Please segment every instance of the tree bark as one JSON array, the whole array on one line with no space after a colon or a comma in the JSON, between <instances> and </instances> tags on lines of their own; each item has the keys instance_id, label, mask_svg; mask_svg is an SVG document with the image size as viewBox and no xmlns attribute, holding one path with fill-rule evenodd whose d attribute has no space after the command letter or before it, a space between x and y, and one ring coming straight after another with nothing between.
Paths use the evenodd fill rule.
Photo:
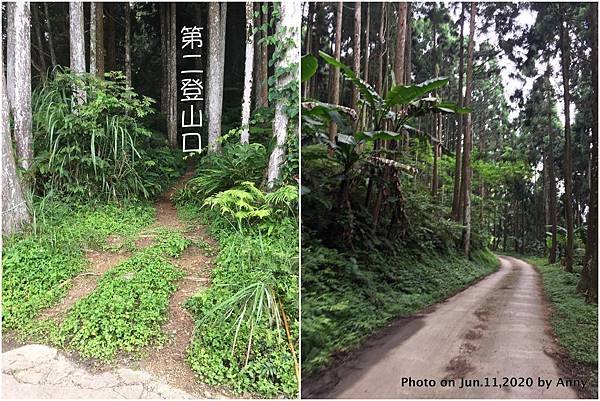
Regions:
<instances>
[{"instance_id":1,"label":"tree bark","mask_svg":"<svg viewBox=\"0 0 600 401\"><path fill-rule=\"evenodd\" d=\"M169 48L168 44L169 40L168 17L170 6L166 3L159 3L160 23L160 29L161 35L160 39L161 51L160 55L161 59L161 90L160 109L163 115L168 116L168 100L169 98L168 93L169 89L168 80L168 60Z\"/></svg>"},{"instance_id":2,"label":"tree bark","mask_svg":"<svg viewBox=\"0 0 600 401\"><path fill-rule=\"evenodd\" d=\"M90 2L90 47L89 66L89 70L90 74L97 75L97 41L96 36L97 32L96 21L96 2Z\"/></svg>"},{"instance_id":3,"label":"tree bark","mask_svg":"<svg viewBox=\"0 0 600 401\"><path fill-rule=\"evenodd\" d=\"M588 15L592 40L591 55L592 83L593 98L592 105L592 135L590 139L589 173L589 186L590 190L589 199L589 209L587 217L587 227L586 250L584 261L584 265L577 289L582 292L587 294L586 298L588 302L597 302L598 294L598 250L597 246L598 234L598 161L598 74L597 70L598 66L598 34L597 25L598 3L590 3Z\"/></svg>"},{"instance_id":4,"label":"tree bark","mask_svg":"<svg viewBox=\"0 0 600 401\"><path fill-rule=\"evenodd\" d=\"M223 42L225 39L222 35L222 14L219 4L211 2L209 5L208 19L209 23L209 58L208 81L208 89L207 93L208 101L208 150L211 152L220 152L220 147L219 139L221 132L222 101L223 99L223 77L224 61L222 55Z\"/></svg>"},{"instance_id":5,"label":"tree bark","mask_svg":"<svg viewBox=\"0 0 600 401\"><path fill-rule=\"evenodd\" d=\"M84 24L83 4L80 2L70 2L69 5L70 43L70 69L73 74L80 74L86 72L85 53ZM81 104L85 102L85 92L80 88L74 87L74 95L76 98L78 103Z\"/></svg>"},{"instance_id":6,"label":"tree bark","mask_svg":"<svg viewBox=\"0 0 600 401\"><path fill-rule=\"evenodd\" d=\"M178 121L177 106L177 36L177 29L176 20L177 12L176 8L178 4L174 2L169 4L169 19L167 22L169 36L168 51L168 101L167 132L169 143L172 148L176 148L178 145L177 126Z\"/></svg>"},{"instance_id":7,"label":"tree bark","mask_svg":"<svg viewBox=\"0 0 600 401\"><path fill-rule=\"evenodd\" d=\"M51 59L52 69L54 70L57 65L57 60L54 47L54 43L53 38L54 36L50 19L50 15L48 9L48 2L43 2L44 8L45 20L46 30L48 34L48 42ZM6 3L9 4L11 3Z\"/></svg>"},{"instance_id":8,"label":"tree bark","mask_svg":"<svg viewBox=\"0 0 600 401\"><path fill-rule=\"evenodd\" d=\"M127 85L132 87L132 78L131 55L131 7L129 2L124 3L125 10L124 14L125 24L125 69Z\"/></svg>"},{"instance_id":9,"label":"tree bark","mask_svg":"<svg viewBox=\"0 0 600 401\"><path fill-rule=\"evenodd\" d=\"M304 50L304 54L312 54L312 41L313 21L312 21L314 14L315 2L308 2L307 18L305 39L304 42L305 49ZM311 78L303 82L302 91L302 97L308 98L311 91Z\"/></svg>"},{"instance_id":10,"label":"tree bark","mask_svg":"<svg viewBox=\"0 0 600 401\"><path fill-rule=\"evenodd\" d=\"M297 26L301 16L301 7L299 2L280 2L280 13L281 13L279 25L281 29L285 31L287 35L293 35L293 40L287 48L283 57L277 61L276 69L285 70L286 72L278 77L276 84L280 90L284 88L297 79L297 75L289 71L291 66L296 63L300 56L299 44L300 38L300 33ZM289 103L288 99L278 98L275 104L275 115L273 123L273 132L276 139L276 144L270 156L267 173L267 189L272 190L279 179L281 167L284 161L285 151L285 146L287 139L288 125L290 125L289 116L286 111ZM296 120L290 123L296 129L298 124Z\"/></svg>"},{"instance_id":11,"label":"tree bark","mask_svg":"<svg viewBox=\"0 0 600 401\"><path fill-rule=\"evenodd\" d=\"M342 30L343 8L343 2L337 2L335 32L335 52L334 57L339 61L341 54L341 40ZM340 68L330 66L332 86L330 92L330 104L339 104L340 94ZM329 128L329 140L335 143L337 135L337 125L333 122L331 122Z\"/></svg>"},{"instance_id":12,"label":"tree bark","mask_svg":"<svg viewBox=\"0 0 600 401\"><path fill-rule=\"evenodd\" d=\"M95 2L95 20L96 32L95 30L96 43L95 47L96 51L96 56L95 60L96 68L96 74L100 79L104 79L105 68L105 64L104 31L104 7L102 2Z\"/></svg>"},{"instance_id":13,"label":"tree bark","mask_svg":"<svg viewBox=\"0 0 600 401\"><path fill-rule=\"evenodd\" d=\"M440 114L437 113L433 115L434 127L434 136L436 140L433 144L433 164L432 169L431 192L432 199L437 199L438 189L438 158L440 142ZM434 74L435 78L439 78L439 64L437 54L437 18L436 14L437 10L437 5L433 2L432 19L431 23L432 29L432 33L433 45L432 50L433 56ZM437 97L437 91L433 94Z\"/></svg>"},{"instance_id":14,"label":"tree bark","mask_svg":"<svg viewBox=\"0 0 600 401\"><path fill-rule=\"evenodd\" d=\"M384 59L385 47L386 41L385 43L386 9L387 3L382 2L380 5L380 12L382 21L379 27L379 35L378 58L378 68L376 82L375 84L377 93L382 94L383 81L383 77L385 73Z\"/></svg>"},{"instance_id":15,"label":"tree bark","mask_svg":"<svg viewBox=\"0 0 600 401\"><path fill-rule=\"evenodd\" d=\"M15 86L15 36L16 34L14 20L15 22L15 2L6 2L7 22L7 57L6 76L7 82L12 83L7 88L7 95L10 109L14 114Z\"/></svg>"},{"instance_id":16,"label":"tree bark","mask_svg":"<svg viewBox=\"0 0 600 401\"><path fill-rule=\"evenodd\" d=\"M404 69L405 61L406 39L406 24L408 7L406 2L398 2L398 27L396 39L396 45L394 67L395 80L397 85L404 85Z\"/></svg>"},{"instance_id":17,"label":"tree bark","mask_svg":"<svg viewBox=\"0 0 600 401\"><path fill-rule=\"evenodd\" d=\"M40 78L43 83L46 79L48 73L46 61L44 53L44 47L42 39L40 26L41 24L38 8L40 6L35 2L32 8L32 16L33 20L32 24L36 38L38 49L38 57L40 69L42 73L40 74Z\"/></svg>"},{"instance_id":18,"label":"tree bark","mask_svg":"<svg viewBox=\"0 0 600 401\"><path fill-rule=\"evenodd\" d=\"M361 55L361 34L362 30L361 26L362 14L361 2L355 2L354 23L353 50L353 59L354 63L353 68L355 74L358 79L361 75L361 63L360 59ZM359 93L358 89L356 85L352 85L352 100L351 107L359 113L358 107Z\"/></svg>"},{"instance_id":19,"label":"tree bark","mask_svg":"<svg viewBox=\"0 0 600 401\"><path fill-rule=\"evenodd\" d=\"M2 235L9 235L20 231L23 227L29 223L30 219L20 182L17 173L12 144L9 121L9 111L4 71L3 54L3 47L0 45L0 82L1 86L0 91L1 100L0 105L1 119L1 158L2 181L1 185L2 199ZM7 31L8 36L14 33ZM0 17L0 33L2 23Z\"/></svg>"},{"instance_id":20,"label":"tree bark","mask_svg":"<svg viewBox=\"0 0 600 401\"><path fill-rule=\"evenodd\" d=\"M243 93L241 126L242 130L240 139L241 143L245 144L249 143L249 126L253 79L254 46L254 38L253 31L254 27L253 10L253 2L246 2L246 43L245 66L244 88Z\"/></svg>"},{"instance_id":21,"label":"tree bark","mask_svg":"<svg viewBox=\"0 0 600 401\"><path fill-rule=\"evenodd\" d=\"M552 105L551 98L549 98L547 108L547 120L549 136L549 140L547 152L548 166L548 180L549 202L549 223L551 227L551 244L548 259L549 263L555 263L557 259L557 249L558 245L557 236L557 188L555 171L554 148L555 137L553 124L552 123ZM549 71L546 79L546 83L548 90L551 90L551 85L549 79Z\"/></svg>"},{"instance_id":22,"label":"tree bark","mask_svg":"<svg viewBox=\"0 0 600 401\"><path fill-rule=\"evenodd\" d=\"M405 72L404 82L407 86L411 83L411 79L412 59L411 55L412 49L412 38L411 17L412 19L411 3L407 1L407 11L406 26L405 30L406 34L405 45L405 61L404 74Z\"/></svg>"},{"instance_id":23,"label":"tree bark","mask_svg":"<svg viewBox=\"0 0 600 401\"><path fill-rule=\"evenodd\" d=\"M468 258L470 254L471 224L471 201L470 197L472 172L471 167L472 133L472 117L470 112L466 116L466 121L464 139L462 173L461 182L465 183L461 186L462 192L462 196L464 200L463 225L464 225L462 242L464 254ZM473 87L473 68L475 19L477 11L477 3L471 1L470 26L469 38L467 54L466 89L464 102L465 108L470 106Z\"/></svg>"},{"instance_id":24,"label":"tree bark","mask_svg":"<svg viewBox=\"0 0 600 401\"><path fill-rule=\"evenodd\" d=\"M462 221L462 210L461 193L460 189L461 183L462 153L461 149L463 132L463 115L458 113L458 129L455 147L455 164L454 181L453 194L452 215L455 221ZM458 102L461 107L463 106L463 94L464 58L464 31L465 3L462 3L462 7L460 20L459 53Z\"/></svg>"},{"instance_id":25,"label":"tree bark","mask_svg":"<svg viewBox=\"0 0 600 401\"><path fill-rule=\"evenodd\" d=\"M569 70L570 66L570 50L568 32L568 23L565 21L561 21L560 29L563 88L564 111L565 119L565 167L565 207L567 235L567 239L565 253L565 269L568 273L573 271L574 236L573 218L572 165L572 153L570 125L570 99L569 86L570 74ZM559 5L559 10L562 10L562 5Z\"/></svg>"},{"instance_id":26,"label":"tree bark","mask_svg":"<svg viewBox=\"0 0 600 401\"><path fill-rule=\"evenodd\" d=\"M261 55L260 59L261 63L261 76L260 80L261 86L261 95L262 107L269 107L269 101L268 97L269 93L268 80L268 66L269 58L268 45L266 41L263 41L261 51ZM269 21L268 14L269 3L261 3L261 6L266 8L262 14L262 25L268 25ZM263 37L265 37L269 34L267 32L263 32Z\"/></svg>"},{"instance_id":27,"label":"tree bark","mask_svg":"<svg viewBox=\"0 0 600 401\"><path fill-rule=\"evenodd\" d=\"M14 100L12 104L14 123L14 134L17 146L17 156L20 164L23 169L29 169L33 158L32 137L31 75L31 53L30 30L30 6L29 2L16 2L14 5L14 23L12 27L14 50L14 80L11 86L14 86Z\"/></svg>"}]
</instances>

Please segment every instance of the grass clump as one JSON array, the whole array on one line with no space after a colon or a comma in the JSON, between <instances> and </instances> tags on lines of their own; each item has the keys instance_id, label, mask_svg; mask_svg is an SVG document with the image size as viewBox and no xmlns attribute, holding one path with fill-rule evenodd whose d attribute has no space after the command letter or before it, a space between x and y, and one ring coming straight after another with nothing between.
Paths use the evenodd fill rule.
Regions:
<instances>
[{"instance_id":1,"label":"grass clump","mask_svg":"<svg viewBox=\"0 0 600 401\"><path fill-rule=\"evenodd\" d=\"M13 329L21 335L25 335L34 328L36 317L42 309L52 306L65 294L69 287L69 279L85 269L86 261L83 248L102 245L110 234L128 235L149 224L153 220L154 210L146 204L132 203L121 206L110 204L96 206L71 205L59 202L53 202L46 205L42 212L37 204L36 210L38 218L32 232L7 238L3 247L3 268L2 275L3 305L3 329Z\"/></svg>"},{"instance_id":2,"label":"grass clump","mask_svg":"<svg viewBox=\"0 0 600 401\"><path fill-rule=\"evenodd\" d=\"M550 319L553 329L559 344L573 361L586 367L590 372L590 377L597 399L598 344L598 305L586 303L585 296L576 291L576 287L579 280L580 270L572 273L566 272L559 263L548 264L546 259L535 257L526 258L530 263L535 264L542 276L544 291L552 305L552 311Z\"/></svg>"},{"instance_id":3,"label":"grass clump","mask_svg":"<svg viewBox=\"0 0 600 401\"><path fill-rule=\"evenodd\" d=\"M303 247L302 266L302 366L304 374L311 374L330 363L333 353L350 351L358 346L362 340L394 318L409 315L450 295L496 269L500 263L489 251L475 251L470 262L453 250L445 254L404 249L394 253L362 252L352 254L325 247L316 242Z\"/></svg>"},{"instance_id":4,"label":"grass clump","mask_svg":"<svg viewBox=\"0 0 600 401\"><path fill-rule=\"evenodd\" d=\"M298 313L298 240L297 219L288 217L280 219L278 224L267 227L261 225L245 226L243 231L237 230L222 216L216 211L206 211L212 221L211 232L219 243L219 251L212 277L212 286L189 300L188 306L196 318L196 335L189 350L188 361L203 382L214 385L225 385L239 393L254 393L266 397L283 396L296 398L298 385L297 370L297 357L299 338Z\"/></svg>"}]
</instances>

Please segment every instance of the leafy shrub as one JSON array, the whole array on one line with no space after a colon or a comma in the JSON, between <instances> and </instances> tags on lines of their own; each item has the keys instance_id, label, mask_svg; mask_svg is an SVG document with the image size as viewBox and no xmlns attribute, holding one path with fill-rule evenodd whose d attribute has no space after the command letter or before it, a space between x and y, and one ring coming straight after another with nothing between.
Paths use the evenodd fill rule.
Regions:
<instances>
[{"instance_id":1,"label":"leafy shrub","mask_svg":"<svg viewBox=\"0 0 600 401\"><path fill-rule=\"evenodd\" d=\"M192 201L197 201L201 202L208 197L234 187L242 182L247 181L260 185L267 161L267 154L264 146L257 143L245 144L234 143L224 146L221 153L210 153L201 159L195 177L190 180L182 190L178 191L174 198L176 202L180 204Z\"/></svg>"},{"instance_id":2,"label":"leafy shrub","mask_svg":"<svg viewBox=\"0 0 600 401\"><path fill-rule=\"evenodd\" d=\"M298 196L298 191L297 187L288 185L280 187L277 191L269 193L264 193L251 182L242 182L240 186L218 193L206 199L203 205L219 209L221 215L230 221L232 227L236 227L242 232L242 225L262 220L270 233L274 225L279 223L280 219L289 213L294 217L296 213L294 207L297 206Z\"/></svg>"},{"instance_id":3,"label":"leafy shrub","mask_svg":"<svg viewBox=\"0 0 600 401\"><path fill-rule=\"evenodd\" d=\"M190 299L188 306L196 318L197 324L196 336L189 351L188 361L204 382L217 385L227 385L239 392L250 391L266 397L281 395L296 397L298 383L296 374L298 342L298 279L297 220L284 217L271 231L271 235L265 237L252 225L243 234L234 229L215 212L208 212L213 222L211 230L220 243L220 250L213 273L211 287Z\"/></svg>"},{"instance_id":4,"label":"leafy shrub","mask_svg":"<svg viewBox=\"0 0 600 401\"><path fill-rule=\"evenodd\" d=\"M386 324L389 320L399 316L407 316L439 300L497 268L498 263L495 257L488 252L477 251L473 253L473 261L467 261L458 254L453 252L442 254L435 251L424 252L410 249L403 249L396 252L360 252L355 255L328 248L316 242L303 245L302 263L302 372L309 375L329 363L334 353L348 351L357 346L361 340Z\"/></svg>"},{"instance_id":5,"label":"leafy shrub","mask_svg":"<svg viewBox=\"0 0 600 401\"><path fill-rule=\"evenodd\" d=\"M172 156L166 157L166 139L162 138L158 151L147 148L154 134L139 122L153 112L152 99L137 95L126 83L121 73L115 73L104 81L90 74L74 75L66 73L57 73L54 79L47 81L45 85L35 91L33 97L34 161L31 172L36 190L43 193L51 190L80 198L101 197L107 199L129 197L149 197L161 191L165 182L165 171L161 170L166 163L176 167L177 163ZM86 101L80 105L72 92L73 87L81 88L86 94Z\"/></svg>"}]
</instances>

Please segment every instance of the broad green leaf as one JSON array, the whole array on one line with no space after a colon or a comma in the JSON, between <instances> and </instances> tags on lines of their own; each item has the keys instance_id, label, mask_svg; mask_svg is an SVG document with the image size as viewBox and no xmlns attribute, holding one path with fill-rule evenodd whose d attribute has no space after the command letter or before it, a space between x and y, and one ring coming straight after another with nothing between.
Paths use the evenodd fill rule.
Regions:
<instances>
[{"instance_id":1,"label":"broad green leaf","mask_svg":"<svg viewBox=\"0 0 600 401\"><path fill-rule=\"evenodd\" d=\"M385 102L386 106L404 105L421 98L426 94L444 86L448 83L449 79L445 77L441 77L426 81L419 84L406 86L402 85L397 85L391 88L386 97Z\"/></svg>"},{"instance_id":2,"label":"broad green leaf","mask_svg":"<svg viewBox=\"0 0 600 401\"><path fill-rule=\"evenodd\" d=\"M301 62L301 82L304 82L311 78L316 72L318 67L318 62L315 56L311 55L312 54L307 54L302 57Z\"/></svg>"},{"instance_id":3,"label":"broad green leaf","mask_svg":"<svg viewBox=\"0 0 600 401\"><path fill-rule=\"evenodd\" d=\"M363 131L355 133L356 139L369 141L376 140L392 140L396 139L401 134L397 132L380 130L381 131Z\"/></svg>"}]
</instances>

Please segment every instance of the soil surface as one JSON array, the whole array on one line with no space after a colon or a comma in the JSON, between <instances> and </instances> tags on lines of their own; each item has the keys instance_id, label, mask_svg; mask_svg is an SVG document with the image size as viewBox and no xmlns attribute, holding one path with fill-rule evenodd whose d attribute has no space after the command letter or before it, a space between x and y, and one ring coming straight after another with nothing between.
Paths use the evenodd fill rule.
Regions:
<instances>
[{"instance_id":1,"label":"soil surface","mask_svg":"<svg viewBox=\"0 0 600 401\"><path fill-rule=\"evenodd\" d=\"M573 398L582 390L576 385L564 386L558 381L573 380L570 376L560 369L556 360L557 350L547 318L547 308L542 291L541 279L534 267L516 258L502 256L500 269L467 289L418 315L395 321L379 335L367 340L363 347L340 364L305 380L302 385L302 398ZM454 380L455 386L441 386L441 380ZM428 383L411 382L410 378L436 380ZM540 385L540 378L550 382L550 386Z\"/></svg>"}]
</instances>

